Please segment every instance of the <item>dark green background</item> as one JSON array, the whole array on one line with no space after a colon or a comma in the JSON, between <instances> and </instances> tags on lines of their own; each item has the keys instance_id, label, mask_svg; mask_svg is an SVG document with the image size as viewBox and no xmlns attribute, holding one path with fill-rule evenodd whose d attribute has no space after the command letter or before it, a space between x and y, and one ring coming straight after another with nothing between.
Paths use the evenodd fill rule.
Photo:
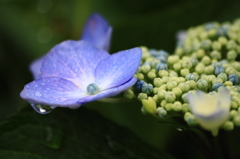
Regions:
<instances>
[{"instance_id":1,"label":"dark green background","mask_svg":"<svg viewBox=\"0 0 240 159\"><path fill-rule=\"evenodd\" d=\"M144 45L151 48L162 49L172 53L176 44L175 36L177 31L186 29L190 27L211 21L232 21L240 16L240 1L212 0L200 0L196 1L188 0L107 0L51 0L52 4L49 10L45 13L41 13L38 8L47 9L49 1L45 0L1 0L0 3L0 102L0 120L4 121L6 117L17 112L22 107L28 103L18 96L24 85L32 80L32 76L28 70L29 63L47 52L56 44L67 39L79 39L83 25L87 17L93 12L97 12L103 15L113 27L113 32L112 43L110 52L113 53L122 50ZM117 103L95 102L85 105L84 107L96 109L108 118L121 125L128 127L138 136L148 143L155 146L159 149L170 152L175 156L179 158L185 158L190 149L193 154L199 154L197 148L192 148L191 142L187 139L187 133L176 131L174 127L157 123L156 120L149 116L143 116L140 111L140 103L128 101ZM44 27L50 27L54 36L47 42L43 42L39 41L39 32ZM180 146L185 144L186 149ZM32 114L36 114L32 109ZM231 143L234 147L235 142ZM120 94L119 98L123 97ZM236 156L238 154L232 153Z\"/></svg>"}]
</instances>

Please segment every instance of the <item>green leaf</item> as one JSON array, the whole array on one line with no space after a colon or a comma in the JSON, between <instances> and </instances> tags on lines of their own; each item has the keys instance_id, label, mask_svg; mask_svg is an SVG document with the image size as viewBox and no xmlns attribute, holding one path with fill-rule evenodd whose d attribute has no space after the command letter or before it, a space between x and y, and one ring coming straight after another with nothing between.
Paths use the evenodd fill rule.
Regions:
<instances>
[{"instance_id":1,"label":"green leaf","mask_svg":"<svg viewBox=\"0 0 240 159\"><path fill-rule=\"evenodd\" d=\"M92 159L113 159L157 159L161 158L168 159L174 158L146 144L136 137L132 132L125 128L117 125L103 117L93 110L89 110L83 107L77 110L73 110L61 108L58 108L51 113L46 115L41 115L34 112L32 108L29 106L20 111L19 113L11 117L5 122L0 125L0 158L17 159L50 159L54 158L63 159L67 158L72 159Z\"/></svg>"}]
</instances>

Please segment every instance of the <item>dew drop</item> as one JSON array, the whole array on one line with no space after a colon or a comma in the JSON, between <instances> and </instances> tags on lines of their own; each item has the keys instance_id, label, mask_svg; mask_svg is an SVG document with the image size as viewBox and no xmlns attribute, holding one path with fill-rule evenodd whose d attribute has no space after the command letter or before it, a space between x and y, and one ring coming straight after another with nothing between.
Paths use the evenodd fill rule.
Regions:
<instances>
[{"instance_id":1,"label":"dew drop","mask_svg":"<svg viewBox=\"0 0 240 159\"><path fill-rule=\"evenodd\" d=\"M31 106L35 109L34 110L40 114L46 114L50 113L53 109L53 107L44 105L37 104L33 104L32 102Z\"/></svg>"},{"instance_id":2,"label":"dew drop","mask_svg":"<svg viewBox=\"0 0 240 159\"><path fill-rule=\"evenodd\" d=\"M39 92L37 92L36 91L35 96L40 97L43 95Z\"/></svg>"},{"instance_id":3,"label":"dew drop","mask_svg":"<svg viewBox=\"0 0 240 159\"><path fill-rule=\"evenodd\" d=\"M180 127L175 127L177 131L184 131L184 129Z\"/></svg>"}]
</instances>

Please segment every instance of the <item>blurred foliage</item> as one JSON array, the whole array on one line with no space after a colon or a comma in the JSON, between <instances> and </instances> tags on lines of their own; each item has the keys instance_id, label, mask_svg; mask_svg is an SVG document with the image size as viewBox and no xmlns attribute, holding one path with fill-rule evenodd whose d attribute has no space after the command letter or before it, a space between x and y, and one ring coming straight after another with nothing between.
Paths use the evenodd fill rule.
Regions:
<instances>
[{"instance_id":1,"label":"blurred foliage","mask_svg":"<svg viewBox=\"0 0 240 159\"><path fill-rule=\"evenodd\" d=\"M112 158L117 159L157 159L161 158L168 159L172 159L174 158L144 143L127 129L116 125L108 120L102 117L96 112L87 110L86 108L75 110L60 108L52 113L44 116L32 112L32 109L28 106L16 115L13 116L4 123L0 125L0 158L6 158L11 159L15 158L20 159L48 159L53 158L64 159L68 158L73 159L108 159Z\"/></svg>"},{"instance_id":2,"label":"blurred foliage","mask_svg":"<svg viewBox=\"0 0 240 159\"><path fill-rule=\"evenodd\" d=\"M0 90L0 120L4 120L6 116L15 112L27 103L19 97L19 94L25 84L33 80L27 66L31 61L44 54L56 44L67 39L79 39L83 25L87 17L93 12L97 12L103 15L113 27L113 35L111 49L111 53L126 49L144 45L150 48L163 49L172 53L175 47L175 35L177 31L186 29L190 27L211 21L231 21L240 16L240 1L234 0L230 1L220 0L201 0L197 1L183 0L174 0L170 1L166 0L100 0L30 0L0 0L0 7ZM187 158L187 152L197 155L202 154L191 143L185 133L176 131L174 127L157 123L150 117L141 115L140 106L132 102L109 103L101 102L94 102L85 106L97 110L110 119L133 130L136 134L149 143L154 145L161 149L168 151L172 153L179 158ZM180 145L185 142L185 149ZM119 98L123 97L120 94Z\"/></svg>"}]
</instances>

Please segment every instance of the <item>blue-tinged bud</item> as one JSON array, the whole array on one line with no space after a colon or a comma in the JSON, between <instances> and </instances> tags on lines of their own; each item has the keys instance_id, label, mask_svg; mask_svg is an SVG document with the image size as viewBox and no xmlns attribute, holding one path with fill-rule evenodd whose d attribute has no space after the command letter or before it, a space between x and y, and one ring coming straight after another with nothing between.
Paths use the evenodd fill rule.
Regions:
<instances>
[{"instance_id":1,"label":"blue-tinged bud","mask_svg":"<svg viewBox=\"0 0 240 159\"><path fill-rule=\"evenodd\" d=\"M225 70L224 69L222 66L219 66L215 68L214 73L217 77L220 73L224 73Z\"/></svg>"},{"instance_id":2,"label":"blue-tinged bud","mask_svg":"<svg viewBox=\"0 0 240 159\"><path fill-rule=\"evenodd\" d=\"M217 91L220 87L225 86L221 83L217 83L219 82L215 83L212 85L212 87L213 91Z\"/></svg>"},{"instance_id":3,"label":"blue-tinged bud","mask_svg":"<svg viewBox=\"0 0 240 159\"><path fill-rule=\"evenodd\" d=\"M146 83L145 81L141 80L137 82L136 85L136 89L140 92L141 92L143 84Z\"/></svg>"},{"instance_id":4,"label":"blue-tinged bud","mask_svg":"<svg viewBox=\"0 0 240 159\"><path fill-rule=\"evenodd\" d=\"M239 84L238 83L238 76L237 76L234 74L230 74L228 78L228 81L230 81L235 85Z\"/></svg>"},{"instance_id":5,"label":"blue-tinged bud","mask_svg":"<svg viewBox=\"0 0 240 159\"><path fill-rule=\"evenodd\" d=\"M222 27L218 29L216 33L217 36L226 36L227 35L227 31L229 31L225 28Z\"/></svg>"},{"instance_id":6,"label":"blue-tinged bud","mask_svg":"<svg viewBox=\"0 0 240 159\"><path fill-rule=\"evenodd\" d=\"M167 114L167 112L164 108L160 107L158 107L156 111L156 114L161 118L165 118Z\"/></svg>"},{"instance_id":7,"label":"blue-tinged bud","mask_svg":"<svg viewBox=\"0 0 240 159\"><path fill-rule=\"evenodd\" d=\"M166 64L164 63L159 63L159 65L158 63L156 67L157 71L163 70L167 70L168 68Z\"/></svg>"},{"instance_id":8,"label":"blue-tinged bud","mask_svg":"<svg viewBox=\"0 0 240 159\"><path fill-rule=\"evenodd\" d=\"M197 81L198 80L198 76L197 75L192 73L188 73L185 77L186 80L192 80Z\"/></svg>"},{"instance_id":9,"label":"blue-tinged bud","mask_svg":"<svg viewBox=\"0 0 240 159\"><path fill-rule=\"evenodd\" d=\"M153 88L152 84L144 83L142 86L142 92L147 94L151 94L153 90Z\"/></svg>"},{"instance_id":10,"label":"blue-tinged bud","mask_svg":"<svg viewBox=\"0 0 240 159\"><path fill-rule=\"evenodd\" d=\"M94 83L92 83L88 85L87 88L87 93L90 95L94 95L98 93L99 91L99 87Z\"/></svg>"},{"instance_id":11,"label":"blue-tinged bud","mask_svg":"<svg viewBox=\"0 0 240 159\"><path fill-rule=\"evenodd\" d=\"M150 63L151 67L153 68L157 67L155 66L160 63L160 60L156 58L154 58Z\"/></svg>"},{"instance_id":12,"label":"blue-tinged bud","mask_svg":"<svg viewBox=\"0 0 240 159\"><path fill-rule=\"evenodd\" d=\"M159 62L166 63L167 59L167 58L161 55L155 57L161 61Z\"/></svg>"},{"instance_id":13,"label":"blue-tinged bud","mask_svg":"<svg viewBox=\"0 0 240 159\"><path fill-rule=\"evenodd\" d=\"M211 44L212 44L211 40L207 39L203 41L202 40L201 47L202 48L206 50L210 49L211 48Z\"/></svg>"}]
</instances>

